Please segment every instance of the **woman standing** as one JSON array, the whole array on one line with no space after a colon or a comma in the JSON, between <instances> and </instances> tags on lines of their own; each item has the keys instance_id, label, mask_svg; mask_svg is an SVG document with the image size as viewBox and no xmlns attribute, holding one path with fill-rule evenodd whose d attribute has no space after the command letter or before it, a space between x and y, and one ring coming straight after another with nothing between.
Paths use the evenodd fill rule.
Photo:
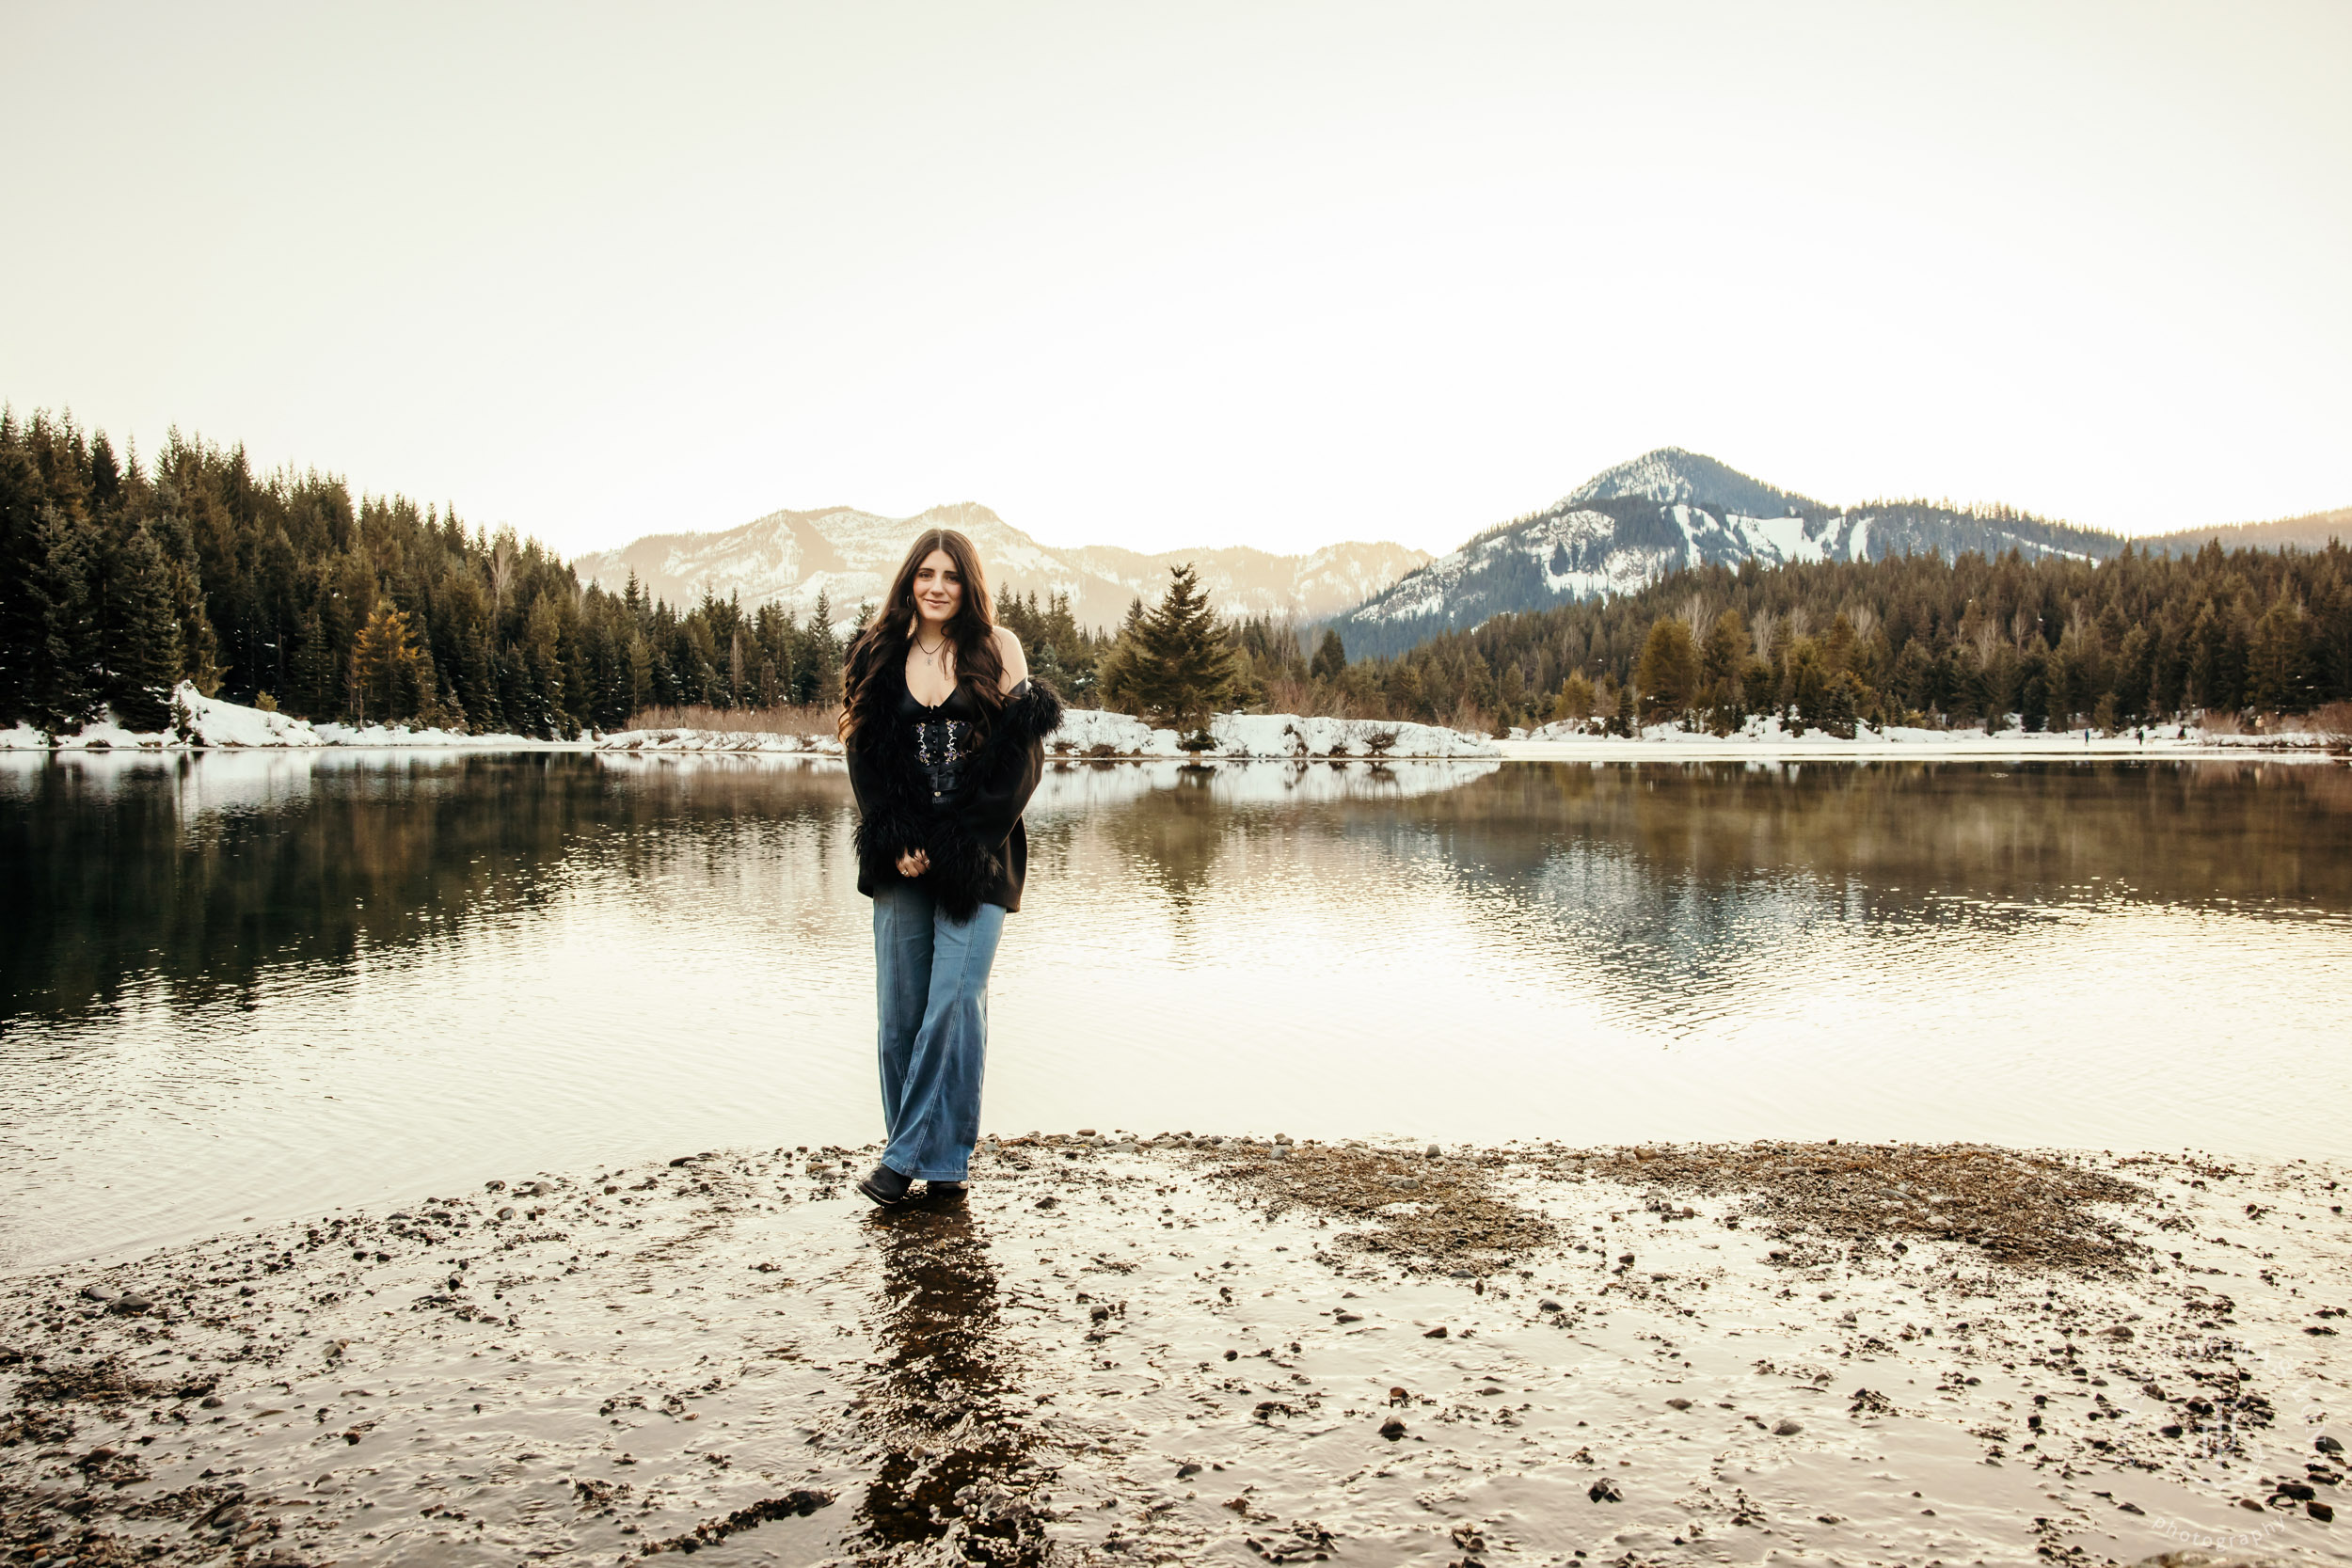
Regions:
<instances>
[{"instance_id":1,"label":"woman standing","mask_svg":"<svg viewBox=\"0 0 2352 1568\"><path fill-rule=\"evenodd\" d=\"M873 899L881 1079L888 1147L858 1189L880 1206L905 1203L915 1179L939 1196L961 1195L977 1132L985 1049L987 981L1006 915L1019 909L1027 856L1022 814L1042 773L1044 737L1060 724L1061 705L1053 690L1029 679L1020 641L994 621L977 549L961 532L934 529L917 538L893 579L885 604L846 656L841 732L860 818L855 837L861 892Z\"/></svg>"}]
</instances>

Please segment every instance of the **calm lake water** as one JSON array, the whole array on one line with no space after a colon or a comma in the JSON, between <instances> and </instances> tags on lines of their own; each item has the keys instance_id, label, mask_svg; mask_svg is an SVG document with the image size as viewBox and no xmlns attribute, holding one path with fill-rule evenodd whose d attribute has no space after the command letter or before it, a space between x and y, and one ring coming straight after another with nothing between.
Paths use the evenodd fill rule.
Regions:
<instances>
[{"instance_id":1,"label":"calm lake water","mask_svg":"<svg viewBox=\"0 0 2352 1568\"><path fill-rule=\"evenodd\" d=\"M1009 922L993 989L988 1130L1103 1128L1576 1141L1827 1136L2342 1154L2352 972L2352 772L2287 764L1658 764L1078 766L1052 773L1033 807L1030 905ZM0 1263L40 1262L514 1175L744 1145L860 1144L876 1135L867 905L855 892L847 779L825 762L353 753L0 760Z\"/></svg>"}]
</instances>

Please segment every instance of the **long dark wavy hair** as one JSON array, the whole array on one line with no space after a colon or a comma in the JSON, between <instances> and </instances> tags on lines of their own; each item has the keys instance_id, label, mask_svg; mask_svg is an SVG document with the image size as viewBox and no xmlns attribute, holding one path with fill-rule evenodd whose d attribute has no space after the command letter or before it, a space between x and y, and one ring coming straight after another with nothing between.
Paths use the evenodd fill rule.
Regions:
<instances>
[{"instance_id":1,"label":"long dark wavy hair","mask_svg":"<svg viewBox=\"0 0 2352 1568\"><path fill-rule=\"evenodd\" d=\"M843 673L843 703L837 730L845 744L852 744L865 724L888 718L879 707L886 693L894 690L919 620L913 586L918 567L935 551L946 551L961 578L963 591L959 608L946 630L954 644L957 683L974 698L986 721L1001 710L1003 666L993 635L995 626L988 585L976 546L968 537L956 530L931 529L917 536L894 577L882 607L847 651Z\"/></svg>"}]
</instances>

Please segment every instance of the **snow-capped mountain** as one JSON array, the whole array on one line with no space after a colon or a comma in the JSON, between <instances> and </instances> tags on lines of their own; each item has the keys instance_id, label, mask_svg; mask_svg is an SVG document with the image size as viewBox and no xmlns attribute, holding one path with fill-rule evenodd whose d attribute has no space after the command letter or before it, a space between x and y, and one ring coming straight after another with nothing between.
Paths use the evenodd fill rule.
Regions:
<instances>
[{"instance_id":1,"label":"snow-capped mountain","mask_svg":"<svg viewBox=\"0 0 2352 1568\"><path fill-rule=\"evenodd\" d=\"M697 602L706 590L722 599L738 595L745 606L779 601L797 618L807 615L823 593L835 618L846 625L861 602L879 600L911 541L924 529L946 526L972 537L992 575L991 590L1009 584L1017 594L1068 593L1081 626L1116 626L1138 594L1151 603L1166 589L1170 565L1191 562L1220 613L1324 618L1362 602L1430 559L1425 552L1385 542L1334 544L1304 556L1284 556L1238 546L1147 554L1116 546L1048 547L976 503L933 508L914 517L891 518L851 508L775 512L729 531L645 536L618 549L583 556L573 563L580 577L617 593L634 570L642 589L676 606Z\"/></svg>"},{"instance_id":2,"label":"snow-capped mountain","mask_svg":"<svg viewBox=\"0 0 2352 1568\"><path fill-rule=\"evenodd\" d=\"M1473 626L1498 612L1537 610L1570 600L1630 592L1667 571L1708 563L1875 560L1906 553L2062 555L2103 560L2126 543L2121 536L2007 514L1987 515L1909 501L1843 509L1779 489L1701 455L1668 447L1606 470L1549 507L1485 531L1447 555L1437 558L1334 620L1351 655L1398 653L1443 630Z\"/></svg>"}]
</instances>

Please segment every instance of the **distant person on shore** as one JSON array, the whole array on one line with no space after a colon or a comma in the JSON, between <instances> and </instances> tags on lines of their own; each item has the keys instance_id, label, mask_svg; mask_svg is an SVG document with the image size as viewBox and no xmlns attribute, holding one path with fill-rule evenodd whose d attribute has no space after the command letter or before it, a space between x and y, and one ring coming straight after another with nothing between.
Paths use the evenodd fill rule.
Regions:
<instances>
[{"instance_id":1,"label":"distant person on shore","mask_svg":"<svg viewBox=\"0 0 2352 1568\"><path fill-rule=\"evenodd\" d=\"M879 1206L905 1204L919 1179L930 1197L961 1197L977 1134L986 1044L986 987L1006 916L1019 909L1027 861L1022 814L1042 773L1044 739L1060 722L1061 704L1051 689L1029 678L1024 651L1012 632L994 624L983 568L972 542L958 531L931 530L917 538L892 580L886 601L847 653L840 729L860 818L855 836L859 891L871 898L877 968L878 1037L886 1148L858 1189Z\"/></svg>"}]
</instances>

